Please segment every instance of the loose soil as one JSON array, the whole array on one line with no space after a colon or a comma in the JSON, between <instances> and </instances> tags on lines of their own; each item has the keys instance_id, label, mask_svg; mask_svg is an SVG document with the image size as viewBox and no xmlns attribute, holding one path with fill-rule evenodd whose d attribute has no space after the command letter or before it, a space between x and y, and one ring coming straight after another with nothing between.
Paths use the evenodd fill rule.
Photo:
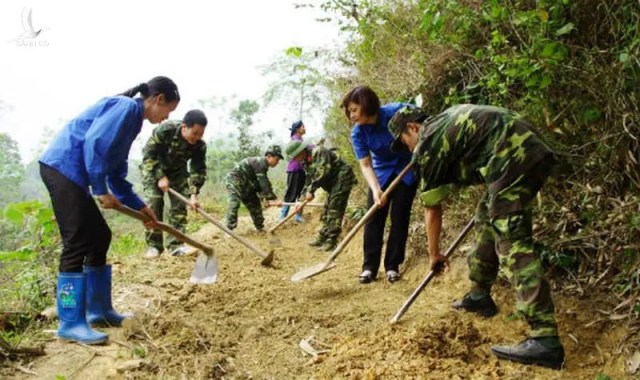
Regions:
<instances>
[{"instance_id":1,"label":"loose soil","mask_svg":"<svg viewBox=\"0 0 640 380\"><path fill-rule=\"evenodd\" d=\"M98 347L64 343L52 339L46 346L47 355L22 365L22 369L5 369L0 375L20 379L53 379L59 376L69 379L191 379L218 378L239 379L333 378L367 379L592 379L603 373L614 379L631 378L625 370L627 322L603 314L615 306L607 294L590 294L580 297L564 289L553 289L561 335L567 356L564 369L559 371L496 360L490 352L491 344L515 343L527 336L527 323L514 317L514 297L512 288L506 282L496 285L494 295L501 313L490 319L453 311L449 303L465 293L468 285L466 263L460 250L456 253L449 271L433 280L398 324L390 325L389 320L427 273L428 263L424 256L409 250L401 281L390 285L381 270L377 281L368 285L358 284L361 261L362 232L358 235L338 258L336 268L300 283L292 283L289 278L299 270L325 260L327 254L308 247L318 226L319 211L306 209L306 224L290 223L276 232L283 246L276 246L273 268L259 266L260 258L210 224L191 235L215 247L220 271L215 285L194 285L187 282L196 256L180 257L162 256L156 260L145 259L141 254L114 263L114 304L119 311L132 311L136 316L121 328L108 328L110 343ZM268 236L254 232L246 216L237 231L267 251L271 247ZM320 354L310 356L300 348L301 339L306 339ZM462 222L446 227L448 243L462 227ZM274 223L278 210L268 210L268 222Z\"/></svg>"}]
</instances>

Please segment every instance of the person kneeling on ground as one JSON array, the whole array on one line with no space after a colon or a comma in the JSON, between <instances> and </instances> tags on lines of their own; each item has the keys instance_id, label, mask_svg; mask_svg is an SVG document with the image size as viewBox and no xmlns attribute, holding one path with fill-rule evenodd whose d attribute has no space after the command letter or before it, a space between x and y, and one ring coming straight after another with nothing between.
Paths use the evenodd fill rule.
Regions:
<instances>
[{"instance_id":1,"label":"person kneeling on ground","mask_svg":"<svg viewBox=\"0 0 640 380\"><path fill-rule=\"evenodd\" d=\"M225 183L228 193L228 206L226 214L226 226L233 231L237 226L237 215L241 202L245 205L249 211L254 225L257 231L264 231L264 219L262 209L261 197L264 201L276 200L277 196L273 192L271 184L267 175L268 169L277 166L280 160L283 159L280 146L276 145L272 145L266 151L263 157L253 157L245 158L237 164L225 178ZM275 206L281 206L281 202L270 203Z\"/></svg>"},{"instance_id":2,"label":"person kneeling on ground","mask_svg":"<svg viewBox=\"0 0 640 380\"><path fill-rule=\"evenodd\" d=\"M429 117L419 108L405 107L397 112L388 123L394 139L392 150L408 149L413 152L414 169L420 180L419 197L424 207L431 269L436 270L448 265L448 259L440 254L439 243L442 221L441 203L454 186L465 186L484 183L487 187L476 212L475 222L478 233L475 246L468 257L471 285L471 289L461 300L454 302L453 308L491 317L498 312L490 293L497 276L500 263L516 291L516 309L530 325L529 337L515 346L492 346L492 351L498 358L559 369L564 361L564 351L560 341L549 284L545 277L540 258L534 251L532 232L532 202L557 162L555 152L537 136L530 124L513 111L496 107L465 104L452 107L433 117Z\"/></svg>"},{"instance_id":3,"label":"person kneeling on ground","mask_svg":"<svg viewBox=\"0 0 640 380\"><path fill-rule=\"evenodd\" d=\"M341 232L342 221L348 202L350 192L356 181L353 169L333 151L320 145L313 148L311 154L302 141L291 141L287 147L287 151L294 160L306 160L308 155L312 155L311 165L308 169L306 175L307 180L303 192L306 201L314 200L316 189L321 188L327 192L328 196L324 206L321 220L323 224L315 241L308 245L327 251L333 251L337 244L337 240ZM301 212L303 207L298 206L295 212Z\"/></svg>"}]
</instances>

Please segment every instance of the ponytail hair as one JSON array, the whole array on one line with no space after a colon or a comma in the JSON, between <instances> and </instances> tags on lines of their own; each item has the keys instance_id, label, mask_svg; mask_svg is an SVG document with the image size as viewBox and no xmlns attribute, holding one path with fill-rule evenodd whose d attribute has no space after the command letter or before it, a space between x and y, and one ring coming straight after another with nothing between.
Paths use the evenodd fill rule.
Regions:
<instances>
[{"instance_id":1,"label":"ponytail hair","mask_svg":"<svg viewBox=\"0 0 640 380\"><path fill-rule=\"evenodd\" d=\"M180 95L178 91L177 86L170 78L162 76L156 76L146 83L142 83L123 92L120 95L128 97L133 97L140 93L143 99L146 99L160 94L164 95L165 101L170 102L180 102Z\"/></svg>"}]
</instances>

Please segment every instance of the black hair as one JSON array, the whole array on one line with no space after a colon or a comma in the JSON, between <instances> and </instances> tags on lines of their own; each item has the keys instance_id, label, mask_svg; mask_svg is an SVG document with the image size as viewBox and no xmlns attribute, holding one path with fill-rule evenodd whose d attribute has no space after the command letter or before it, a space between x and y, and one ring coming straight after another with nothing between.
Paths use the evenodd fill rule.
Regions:
<instances>
[{"instance_id":1,"label":"black hair","mask_svg":"<svg viewBox=\"0 0 640 380\"><path fill-rule=\"evenodd\" d=\"M357 86L347 93L344 97L342 102L342 106L345 110L345 114L349 119L349 112L348 108L349 104L353 102L361 107L361 111L367 116L374 116L379 112L380 106L380 100L377 94L368 86Z\"/></svg>"},{"instance_id":2,"label":"black hair","mask_svg":"<svg viewBox=\"0 0 640 380\"><path fill-rule=\"evenodd\" d=\"M195 109L187 112L183 119L183 123L189 128L193 127L193 125L198 124L204 127L208 126L207 125L208 121L204 112L200 110Z\"/></svg>"},{"instance_id":3,"label":"black hair","mask_svg":"<svg viewBox=\"0 0 640 380\"><path fill-rule=\"evenodd\" d=\"M120 94L121 95L129 97L133 97L139 93L143 96L143 100L160 94L164 95L165 101L170 102L180 102L180 95L177 86L170 78L162 76L156 76L146 83L142 83L132 88L131 88Z\"/></svg>"}]
</instances>

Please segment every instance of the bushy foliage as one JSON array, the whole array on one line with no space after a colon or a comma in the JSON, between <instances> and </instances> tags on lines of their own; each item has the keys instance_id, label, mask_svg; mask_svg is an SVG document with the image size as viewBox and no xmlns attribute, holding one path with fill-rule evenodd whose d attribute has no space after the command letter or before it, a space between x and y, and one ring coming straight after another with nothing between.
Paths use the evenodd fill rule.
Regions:
<instances>
[{"instance_id":1,"label":"bushy foliage","mask_svg":"<svg viewBox=\"0 0 640 380\"><path fill-rule=\"evenodd\" d=\"M17 191L25 173L21 160L18 148L17 142L8 135L4 133L0 133L0 207L3 207L9 203L21 200L21 194Z\"/></svg>"},{"instance_id":2,"label":"bushy foliage","mask_svg":"<svg viewBox=\"0 0 640 380\"><path fill-rule=\"evenodd\" d=\"M54 288L54 274L57 270L57 262L59 254L60 242L57 226L54 220L52 208L38 201L30 201L9 204L3 211L0 221L0 228L2 236L0 240L0 264L6 277L0 279L0 299L4 310L18 310L32 315L36 314L52 302L53 298L51 292Z\"/></svg>"},{"instance_id":3,"label":"bushy foliage","mask_svg":"<svg viewBox=\"0 0 640 380\"><path fill-rule=\"evenodd\" d=\"M640 179L639 161L640 110L638 101L640 86L640 8L635 0L608 1L604 0L476 0L362 1L336 0L321 3L329 17L336 19L349 39L338 60L351 69L335 73L333 92L336 100L356 84L366 84L375 89L383 101L422 101L422 106L432 113L440 112L450 105L462 103L492 104L513 109L532 121L571 166L571 170L545 187L538 217L541 227L536 233L543 243L546 259L553 265L589 275L609 274L608 278L626 279L620 291L637 288L638 261L629 259L637 256L639 237L633 217L638 211L636 194ZM334 144L349 157L348 124L337 103L327 119L326 128ZM470 202L455 207L466 207L472 214L474 205Z\"/></svg>"}]
</instances>

